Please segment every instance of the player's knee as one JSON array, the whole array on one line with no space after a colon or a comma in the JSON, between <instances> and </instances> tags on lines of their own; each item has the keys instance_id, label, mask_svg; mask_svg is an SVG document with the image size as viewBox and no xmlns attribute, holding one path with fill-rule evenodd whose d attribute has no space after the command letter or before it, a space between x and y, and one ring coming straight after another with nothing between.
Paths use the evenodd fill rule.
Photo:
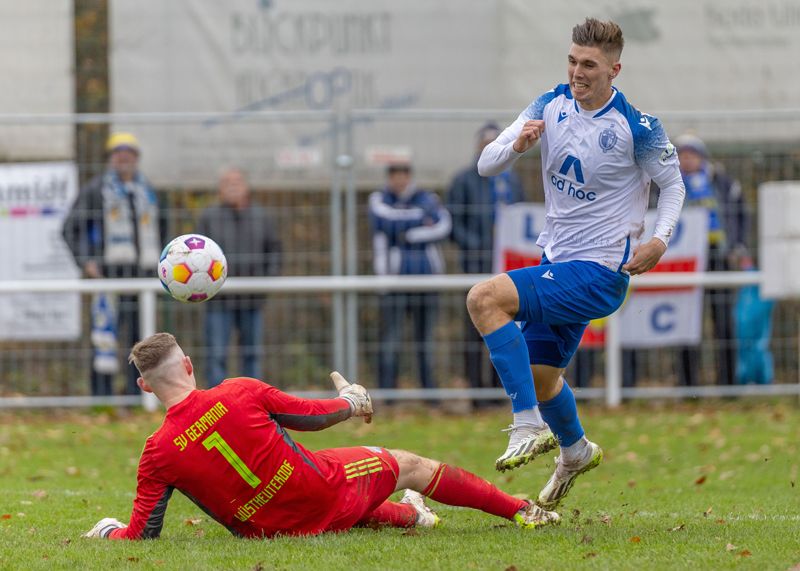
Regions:
<instances>
[{"instance_id":1,"label":"player's knee","mask_svg":"<svg viewBox=\"0 0 800 571\"><path fill-rule=\"evenodd\" d=\"M497 307L494 294L494 288L492 282L488 281L477 284L470 289L467 296L467 308L469 313L473 318L484 315Z\"/></svg>"},{"instance_id":2,"label":"player's knee","mask_svg":"<svg viewBox=\"0 0 800 571\"><path fill-rule=\"evenodd\" d=\"M438 461L423 457L408 451L402 450L388 450L397 461L400 471L398 481L398 488L410 488L420 492L427 486L439 465Z\"/></svg>"}]
</instances>

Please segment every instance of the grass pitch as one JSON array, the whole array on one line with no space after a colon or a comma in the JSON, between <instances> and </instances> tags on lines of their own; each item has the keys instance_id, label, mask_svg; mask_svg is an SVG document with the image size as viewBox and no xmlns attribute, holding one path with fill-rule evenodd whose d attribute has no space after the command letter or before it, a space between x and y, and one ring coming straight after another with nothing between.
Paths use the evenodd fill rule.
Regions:
<instances>
[{"instance_id":1,"label":"grass pitch","mask_svg":"<svg viewBox=\"0 0 800 571\"><path fill-rule=\"evenodd\" d=\"M105 414L4 413L0 418L0 569L318 569L519 569L800 569L800 490L798 484L800 413L794 401L758 404L722 403L662 408L632 406L616 411L582 406L586 433L604 447L605 463L579 479L560 511L565 521L560 527L533 531L519 530L497 518L472 511L431 504L443 517L443 526L434 530L354 530L346 534L261 541L235 539L178 493L173 497L160 540L133 543L81 539L80 535L103 516L127 521L133 497L138 456L147 435L160 423L160 417L139 413L116 418ZM553 468L552 455L508 474L495 473L492 462L505 446L505 435L499 432L510 416L502 411L455 417L421 411L378 415L371 426L353 420L325 432L297 435L298 440L312 449L344 445L371 444L408 449L470 469L511 493L536 495Z\"/></svg>"}]
</instances>

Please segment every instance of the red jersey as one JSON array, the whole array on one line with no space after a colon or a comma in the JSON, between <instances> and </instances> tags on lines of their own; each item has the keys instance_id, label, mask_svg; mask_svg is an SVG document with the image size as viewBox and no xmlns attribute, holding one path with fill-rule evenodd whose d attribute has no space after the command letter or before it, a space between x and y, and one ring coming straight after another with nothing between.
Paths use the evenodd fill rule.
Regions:
<instances>
[{"instance_id":1,"label":"red jersey","mask_svg":"<svg viewBox=\"0 0 800 571\"><path fill-rule=\"evenodd\" d=\"M341 465L333 463L324 453L317 456L293 441L284 429L319 430L349 418L351 414L348 402L343 399L310 400L294 397L256 379L234 378L208 390L195 390L182 401L168 409L163 425L147 440L139 463L137 492L129 527L113 531L109 537L133 539L159 537L168 501L174 489L179 490L235 535L249 537L267 537L277 534L311 534L323 532L336 520L340 501L339 487L344 478Z\"/></svg>"}]
</instances>

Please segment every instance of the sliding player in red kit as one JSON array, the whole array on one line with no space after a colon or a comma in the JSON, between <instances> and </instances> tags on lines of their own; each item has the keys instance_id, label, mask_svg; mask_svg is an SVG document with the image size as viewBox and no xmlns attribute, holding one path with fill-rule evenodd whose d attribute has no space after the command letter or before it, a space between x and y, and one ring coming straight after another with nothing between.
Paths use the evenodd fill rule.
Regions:
<instances>
[{"instance_id":1,"label":"sliding player in red kit","mask_svg":"<svg viewBox=\"0 0 800 571\"><path fill-rule=\"evenodd\" d=\"M139 463L137 492L129 526L109 517L102 520L85 536L118 539L158 538L168 502L176 488L237 537L270 537L276 535L306 535L345 530L357 525L382 524L404 527L437 525L438 519L415 491L445 504L475 508L513 521L527 529L560 522L559 515L513 497L471 473L408 452L372 447L337 448L311 452L292 440L286 429L305 431L324 429L356 415L371 421L372 407L368 392L359 385L351 385L336 372L331 375L340 395L332 399L298 399L256 379L234 378L208 390L197 390L191 362L171 334L158 333L134 345L130 358L142 376L137 380L142 390L155 393L168 410L163 424L147 441ZM408 489L401 503L386 501L393 492Z\"/></svg>"}]
</instances>

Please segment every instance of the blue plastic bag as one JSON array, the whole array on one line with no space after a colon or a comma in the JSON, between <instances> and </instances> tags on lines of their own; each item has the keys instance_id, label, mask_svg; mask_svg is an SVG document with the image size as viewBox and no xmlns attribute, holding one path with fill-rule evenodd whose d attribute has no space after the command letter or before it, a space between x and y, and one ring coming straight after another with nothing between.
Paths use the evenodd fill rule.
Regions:
<instances>
[{"instance_id":1,"label":"blue plastic bag","mask_svg":"<svg viewBox=\"0 0 800 571\"><path fill-rule=\"evenodd\" d=\"M739 384L753 383L760 384L766 384L772 382L774 374L773 358L769 346L771 337L773 301L761 298L759 285L744 286L739 290L737 299L734 309L735 331L737 346L737 356L736 379Z\"/></svg>"}]
</instances>

